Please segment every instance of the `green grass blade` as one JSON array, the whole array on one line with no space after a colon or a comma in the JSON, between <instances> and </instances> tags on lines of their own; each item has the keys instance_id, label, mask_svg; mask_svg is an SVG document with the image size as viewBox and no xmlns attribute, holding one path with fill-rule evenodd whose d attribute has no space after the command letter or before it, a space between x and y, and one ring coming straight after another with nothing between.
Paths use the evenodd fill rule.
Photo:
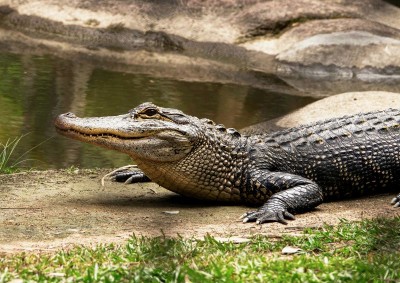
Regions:
<instances>
[{"instance_id":1,"label":"green grass blade","mask_svg":"<svg viewBox=\"0 0 400 283\"><path fill-rule=\"evenodd\" d=\"M16 159L14 165L13 163L13 167L16 163L21 163L20 159L33 150L40 146L44 143L55 137L54 135L45 140L33 147L26 151L20 156ZM24 136L28 135L26 134L22 136L20 137L22 138ZM28 161L26 160L22 160L22 162Z\"/></svg>"},{"instance_id":2,"label":"green grass blade","mask_svg":"<svg viewBox=\"0 0 400 283\"><path fill-rule=\"evenodd\" d=\"M11 154L8 151L8 150L11 144L12 145L15 140L14 140L10 142L10 139L8 139L5 144L0 144L2 148L1 151L1 159L0 168L0 172L4 171L7 167L8 161L10 157Z\"/></svg>"},{"instance_id":3,"label":"green grass blade","mask_svg":"<svg viewBox=\"0 0 400 283\"><path fill-rule=\"evenodd\" d=\"M13 139L14 140L8 139L4 144L0 142L0 173L9 173L15 171L20 164L29 161L36 159L21 159L25 156L30 152L40 146L54 137L52 136L26 151L17 158L14 158L14 162L10 165L11 158L15 153L16 149L20 142L24 137L29 134L25 134L20 136Z\"/></svg>"}]
</instances>

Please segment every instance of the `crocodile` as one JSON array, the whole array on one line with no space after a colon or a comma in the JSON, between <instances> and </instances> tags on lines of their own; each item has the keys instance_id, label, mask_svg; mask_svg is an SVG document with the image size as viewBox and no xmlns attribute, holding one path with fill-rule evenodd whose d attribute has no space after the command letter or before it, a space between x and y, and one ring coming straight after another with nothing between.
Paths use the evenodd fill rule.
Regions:
<instances>
[{"instance_id":1,"label":"crocodile","mask_svg":"<svg viewBox=\"0 0 400 283\"><path fill-rule=\"evenodd\" d=\"M117 181L128 181L132 183L152 181L167 189L182 195L207 200L223 202L242 203L261 206L242 215L243 222L255 222L259 224L267 222L278 222L286 224L288 220L293 220L295 214L306 212L324 202L376 193L392 191L400 180L400 110L390 109L335 118L276 132L257 135L243 135L233 128L228 128L209 119L202 119L185 114L179 110L160 107L152 103L142 103L125 114L116 116L80 118L72 113L62 114L56 118L55 125L58 132L71 138L128 154L136 163L139 169L116 170L110 177ZM400 207L400 193L390 202L396 207Z\"/></svg>"}]
</instances>

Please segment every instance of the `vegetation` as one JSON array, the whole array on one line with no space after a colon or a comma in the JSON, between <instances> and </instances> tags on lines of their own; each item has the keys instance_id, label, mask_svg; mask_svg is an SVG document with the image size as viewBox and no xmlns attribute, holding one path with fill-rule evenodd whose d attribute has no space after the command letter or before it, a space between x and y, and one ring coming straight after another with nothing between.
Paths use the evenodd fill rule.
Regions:
<instances>
[{"instance_id":1,"label":"vegetation","mask_svg":"<svg viewBox=\"0 0 400 283\"><path fill-rule=\"evenodd\" d=\"M400 278L400 216L392 219L380 219L355 223L344 221L337 227L325 226L319 230L307 229L302 236L286 236L276 241L264 236L257 236L249 242L240 244L222 243L210 236L202 240L160 237L156 238L141 238L134 236L124 245L100 245L94 248L79 246L70 250L63 250L50 254L41 254L23 253L16 255L6 255L0 259L0 282L4 282L17 278L25 280L53 282L116 282L121 281L128 282L399 282ZM282 255L281 250L288 245L302 249L302 253L291 255Z\"/></svg>"},{"instance_id":2,"label":"vegetation","mask_svg":"<svg viewBox=\"0 0 400 283\"><path fill-rule=\"evenodd\" d=\"M24 136L19 136L12 140L8 139L4 144L0 142L0 173L11 173L16 171L19 164L24 161L19 158L12 162L11 159L14 153L17 146L23 137Z\"/></svg>"},{"instance_id":3,"label":"vegetation","mask_svg":"<svg viewBox=\"0 0 400 283\"><path fill-rule=\"evenodd\" d=\"M50 138L42 142L26 151L18 157L15 156L16 149L20 142L26 135L22 135L13 139L13 140L9 139L4 143L0 143L0 174L14 173L20 169L20 165L25 162L29 161L34 159L23 159L23 157L33 150L49 140Z\"/></svg>"}]
</instances>

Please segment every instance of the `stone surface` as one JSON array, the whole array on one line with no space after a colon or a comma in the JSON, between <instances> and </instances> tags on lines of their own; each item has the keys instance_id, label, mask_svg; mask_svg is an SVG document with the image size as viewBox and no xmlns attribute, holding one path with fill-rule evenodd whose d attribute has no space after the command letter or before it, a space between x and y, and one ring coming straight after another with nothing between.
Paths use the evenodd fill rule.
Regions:
<instances>
[{"instance_id":1,"label":"stone surface","mask_svg":"<svg viewBox=\"0 0 400 283\"><path fill-rule=\"evenodd\" d=\"M291 127L296 127L301 125L315 122L326 119L368 111L382 110L389 108L400 108L400 93L396 93L377 91L369 91L365 92L356 92L344 93L332 96L319 100L289 114L279 118L254 125L241 130L242 133L251 134L263 133Z\"/></svg>"},{"instance_id":2,"label":"stone surface","mask_svg":"<svg viewBox=\"0 0 400 283\"><path fill-rule=\"evenodd\" d=\"M18 0L14 1L0 0L1 27L19 32L28 37L41 40L41 44L50 45L52 41L66 43L71 48L82 46L98 56L104 56L98 49L110 49L108 56L117 56L114 49L132 51L142 50L152 53L172 53L178 56L191 59L200 58L213 62L217 62L243 69L275 74L286 77L300 76L313 78L356 79L365 80L388 79L399 80L400 52L400 9L380 0L333 1L311 0L290 1L286 0L256 1L252 0L201 1L197 0L176 1L93 1L70 1L42 0L32 1Z\"/></svg>"},{"instance_id":3,"label":"stone surface","mask_svg":"<svg viewBox=\"0 0 400 283\"><path fill-rule=\"evenodd\" d=\"M328 34L319 34L308 38L293 45L288 49L279 54L277 58L281 63L278 68L278 72L285 76L301 72L303 76L332 77L341 77L350 79L356 76L364 80L373 79L377 74L391 76L396 79L400 79L400 40L394 38L371 33L363 30L359 31L354 30L346 32L335 32ZM292 64L295 68L290 68Z\"/></svg>"}]
</instances>

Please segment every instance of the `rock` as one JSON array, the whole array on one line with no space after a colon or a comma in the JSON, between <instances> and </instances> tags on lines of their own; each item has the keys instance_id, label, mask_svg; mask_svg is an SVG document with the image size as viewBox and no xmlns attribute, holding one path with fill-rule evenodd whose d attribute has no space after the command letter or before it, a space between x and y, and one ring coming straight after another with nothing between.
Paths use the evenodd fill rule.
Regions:
<instances>
[{"instance_id":1,"label":"rock","mask_svg":"<svg viewBox=\"0 0 400 283\"><path fill-rule=\"evenodd\" d=\"M399 81L389 76L374 74L372 79L367 81L354 77L352 79L344 80L344 78L338 77L321 77L305 78L302 73L297 73L296 75L283 77L281 79L304 95L310 94L314 96L324 97L341 93L349 92L355 90L360 92L369 91L375 91L375 90L400 93L400 85ZM372 78L372 74L370 74L370 78Z\"/></svg>"},{"instance_id":2,"label":"rock","mask_svg":"<svg viewBox=\"0 0 400 283\"><path fill-rule=\"evenodd\" d=\"M359 17L362 13L358 1L353 1L343 5L332 1L324 1L302 0L294 2L287 0L274 0L270 1L265 1L252 5L248 5L237 17L237 23L239 24L242 35L244 41L248 41L253 39L258 40L273 40L278 37L284 36L288 32L294 27L300 26L305 23L318 19L348 18L355 17Z\"/></svg>"},{"instance_id":3,"label":"rock","mask_svg":"<svg viewBox=\"0 0 400 283\"><path fill-rule=\"evenodd\" d=\"M281 76L290 76L313 77L319 78L324 77L344 79L348 80L356 77L361 80L381 80L383 76L400 79L400 30L375 22L364 19L340 18L342 19L333 19L311 20L289 29L278 38L272 38L259 39L253 42L248 42L243 45L250 49L275 55L278 62L276 72Z\"/></svg>"},{"instance_id":4,"label":"rock","mask_svg":"<svg viewBox=\"0 0 400 283\"><path fill-rule=\"evenodd\" d=\"M279 118L269 121L264 122L242 129L241 132L245 134L259 134L297 126L331 118L363 112L387 109L388 108L400 108L400 93L396 93L376 91L370 91L366 92L352 92L339 94L325 98L310 104L294 112Z\"/></svg>"},{"instance_id":5,"label":"rock","mask_svg":"<svg viewBox=\"0 0 400 283\"><path fill-rule=\"evenodd\" d=\"M357 77L363 80L369 80L383 76L392 76L396 79L400 79L400 40L396 38L385 36L381 34L374 34L360 27L361 31L356 30L345 32L335 32L328 34L320 34L310 37L291 46L291 48L279 54L277 58L281 63L278 67L278 73L285 76L300 73L304 76L328 77L337 76L347 79L351 79Z\"/></svg>"},{"instance_id":6,"label":"rock","mask_svg":"<svg viewBox=\"0 0 400 283\"><path fill-rule=\"evenodd\" d=\"M289 255L296 254L303 252L303 250L297 247L287 246L283 248L281 252L283 254Z\"/></svg>"},{"instance_id":7,"label":"rock","mask_svg":"<svg viewBox=\"0 0 400 283\"><path fill-rule=\"evenodd\" d=\"M329 34L335 32L348 32L356 30L363 30L375 34L381 34L388 37L394 37L398 38L399 34L399 30L395 28L391 28L382 24L368 20L356 18L342 18L338 19L317 19L305 21L292 26L283 32L277 37L262 37L253 41L249 41L244 44L248 49L260 51L273 55L278 55L286 50L290 50L293 45L306 39L321 34Z\"/></svg>"},{"instance_id":8,"label":"rock","mask_svg":"<svg viewBox=\"0 0 400 283\"><path fill-rule=\"evenodd\" d=\"M201 63L206 66L213 62L227 66L233 66L239 70L246 70L278 75L284 78L303 77L320 79L321 77L339 80L351 80L355 79L363 81L400 80L400 9L380 0L329 1L315 0L300 0L295 2L288 0L272 0L268 1L244 0L217 1L213 0L159 1L83 1L48 0L28 1L11 1L0 0L0 27L17 31L23 34L23 40L29 38L41 39L40 44L44 46L54 46L54 42L69 43L63 46L64 50L78 46L86 47L90 56L107 57L117 61L121 56L120 51L129 51L136 60L127 60L128 64L137 65L144 61L149 65L161 66L168 60L154 60L149 54L156 54L161 57L174 55L179 62L186 61L188 66L199 65L199 57L205 61ZM107 54L103 49L110 49ZM147 51L138 55L139 51Z\"/></svg>"}]
</instances>

